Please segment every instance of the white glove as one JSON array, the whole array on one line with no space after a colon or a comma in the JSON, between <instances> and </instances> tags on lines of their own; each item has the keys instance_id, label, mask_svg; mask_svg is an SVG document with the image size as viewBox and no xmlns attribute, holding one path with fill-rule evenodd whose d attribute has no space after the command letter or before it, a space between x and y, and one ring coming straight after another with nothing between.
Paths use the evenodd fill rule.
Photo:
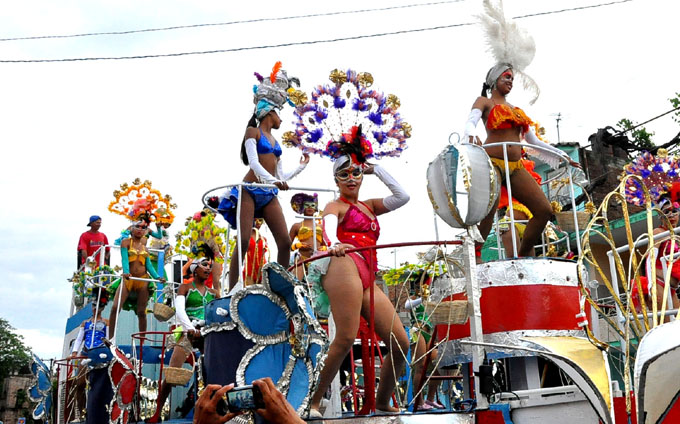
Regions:
<instances>
[{"instance_id":1,"label":"white glove","mask_svg":"<svg viewBox=\"0 0 680 424\"><path fill-rule=\"evenodd\" d=\"M410 199L409 195L405 191L393 177L380 165L374 165L374 174L389 188L392 193L393 194L383 199L383 204L388 211L393 211L406 204Z\"/></svg>"}]
</instances>

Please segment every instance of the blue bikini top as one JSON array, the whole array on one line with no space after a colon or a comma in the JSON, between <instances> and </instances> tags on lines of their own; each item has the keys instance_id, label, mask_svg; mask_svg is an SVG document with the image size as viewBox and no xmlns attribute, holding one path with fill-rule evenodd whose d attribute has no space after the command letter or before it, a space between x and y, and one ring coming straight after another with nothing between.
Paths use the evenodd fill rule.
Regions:
<instances>
[{"instance_id":1,"label":"blue bikini top","mask_svg":"<svg viewBox=\"0 0 680 424\"><path fill-rule=\"evenodd\" d=\"M270 142L260 128L260 135L259 139L257 143L257 154L268 154L273 153L277 157L281 156L282 150L277 140L275 140L275 144L273 148Z\"/></svg>"}]
</instances>

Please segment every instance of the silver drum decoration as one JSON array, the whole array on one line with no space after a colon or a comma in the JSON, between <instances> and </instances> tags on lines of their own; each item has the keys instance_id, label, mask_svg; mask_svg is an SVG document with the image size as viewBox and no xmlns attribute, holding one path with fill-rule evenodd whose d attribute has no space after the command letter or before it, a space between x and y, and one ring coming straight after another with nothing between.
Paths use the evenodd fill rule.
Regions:
<instances>
[{"instance_id":1,"label":"silver drum decoration","mask_svg":"<svg viewBox=\"0 0 680 424\"><path fill-rule=\"evenodd\" d=\"M428 194L436 213L449 225L455 228L467 228L477 224L488 215L494 206L499 195L500 186L493 165L484 149L479 145L463 143L462 144L450 145L429 164L427 172L428 188Z\"/></svg>"}]
</instances>

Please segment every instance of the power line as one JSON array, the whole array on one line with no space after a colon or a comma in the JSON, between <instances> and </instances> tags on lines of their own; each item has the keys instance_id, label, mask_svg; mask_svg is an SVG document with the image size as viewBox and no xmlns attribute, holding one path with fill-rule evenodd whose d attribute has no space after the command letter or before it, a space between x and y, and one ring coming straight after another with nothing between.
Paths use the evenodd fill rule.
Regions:
<instances>
[{"instance_id":1,"label":"power line","mask_svg":"<svg viewBox=\"0 0 680 424\"><path fill-rule=\"evenodd\" d=\"M44 63L119 60L147 59L169 57L175 57L212 54L286 47L305 45L321 44L355 40L388 36L445 29L474 25L477 22L462 23L388 32L354 36L342 37L332 39L303 41L257 46L240 47L227 49L219 49L203 51L182 52L161 54L107 57L91 57L48 59L20 59L10 60L0 59L0 63ZM634 1L632 0L619 0L606 3L542 12L516 16L512 19L519 19L596 8L614 5Z\"/></svg>"},{"instance_id":2,"label":"power line","mask_svg":"<svg viewBox=\"0 0 680 424\"><path fill-rule=\"evenodd\" d=\"M0 38L0 42L28 40L55 39L111 35L126 35L140 33L151 32L168 31L172 30L231 25L275 21L291 20L315 17L334 16L340 15L391 10L455 3L460 2L464 0L448 0L444 1L412 4L370 9L363 9L348 11L341 11L271 18L263 18L225 22L185 25L145 29L122 31L100 32L85 33L65 35L54 35L32 36L9 38Z\"/></svg>"}]
</instances>

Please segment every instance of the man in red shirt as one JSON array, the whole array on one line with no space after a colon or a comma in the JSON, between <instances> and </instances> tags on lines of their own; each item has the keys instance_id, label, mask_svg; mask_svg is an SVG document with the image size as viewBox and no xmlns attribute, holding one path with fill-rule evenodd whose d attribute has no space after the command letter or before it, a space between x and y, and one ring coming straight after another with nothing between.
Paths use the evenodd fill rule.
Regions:
<instances>
[{"instance_id":1,"label":"man in red shirt","mask_svg":"<svg viewBox=\"0 0 680 424\"><path fill-rule=\"evenodd\" d=\"M101 217L94 215L89 218L88 226L91 228L80 236L78 247L78 268L82 265L88 257L92 256L101 246L108 244L108 239L104 233L99 232L99 228L101 227ZM109 248L105 250L105 262L108 266L110 262ZM99 254L94 258L99 264Z\"/></svg>"}]
</instances>

